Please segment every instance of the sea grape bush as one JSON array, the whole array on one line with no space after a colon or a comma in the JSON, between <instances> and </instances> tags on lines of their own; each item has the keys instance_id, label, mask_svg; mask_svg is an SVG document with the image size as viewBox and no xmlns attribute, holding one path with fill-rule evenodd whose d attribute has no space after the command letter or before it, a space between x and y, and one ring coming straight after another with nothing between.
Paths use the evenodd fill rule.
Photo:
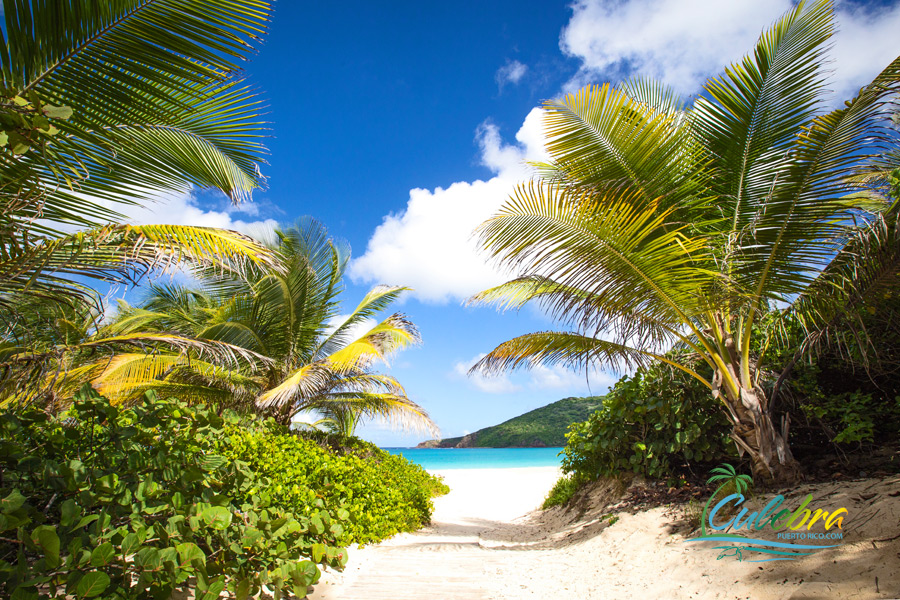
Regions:
<instances>
[{"instance_id":1,"label":"sea grape bush","mask_svg":"<svg viewBox=\"0 0 900 600\"><path fill-rule=\"evenodd\" d=\"M272 504L271 482L244 464L213 452L226 428L237 426L238 416L219 416L205 407L194 407L175 400L158 400L150 391L141 403L131 408L117 408L88 388L81 390L69 412L54 418L34 408L0 412L0 597L22 600L56 597L89 598L169 598L175 590L193 587L198 600L217 599L224 590L240 600L257 594L266 586L277 595L306 596L308 586L319 580L319 565L340 569L347 563L347 553L336 541L344 536L340 514L326 510L320 499L315 499L298 515Z\"/></svg>"},{"instance_id":2,"label":"sea grape bush","mask_svg":"<svg viewBox=\"0 0 900 600\"><path fill-rule=\"evenodd\" d=\"M692 461L701 462L715 460L733 451L728 441L729 423L703 384L693 378L662 363L655 363L619 380L606 396L602 407L585 421L570 426L563 455L563 470L585 480L631 472L651 477L664 477L670 472L673 461Z\"/></svg>"},{"instance_id":3,"label":"sea grape bush","mask_svg":"<svg viewBox=\"0 0 900 600\"><path fill-rule=\"evenodd\" d=\"M374 543L400 532L416 530L429 522L433 508L432 497L449 492L446 485L417 465L356 438L304 439L270 420L256 427L231 427L219 451L233 459L245 462L271 482L269 490L273 504L296 514L306 514L314 497L328 507L333 507L345 514L344 533L338 541L343 544L355 543L362 544Z\"/></svg>"},{"instance_id":4,"label":"sea grape bush","mask_svg":"<svg viewBox=\"0 0 900 600\"><path fill-rule=\"evenodd\" d=\"M550 491L542 504L542 509L548 509L555 506L565 506L578 490L588 480L582 475L573 473L559 478Z\"/></svg>"}]
</instances>

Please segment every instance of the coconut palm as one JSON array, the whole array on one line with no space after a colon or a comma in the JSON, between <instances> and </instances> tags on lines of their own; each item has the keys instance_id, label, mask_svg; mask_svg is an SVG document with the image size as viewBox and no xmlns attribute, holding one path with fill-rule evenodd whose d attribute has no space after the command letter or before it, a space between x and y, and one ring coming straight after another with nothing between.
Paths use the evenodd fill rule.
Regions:
<instances>
[{"instance_id":1,"label":"coconut palm","mask_svg":"<svg viewBox=\"0 0 900 600\"><path fill-rule=\"evenodd\" d=\"M255 92L235 77L254 40L262 36L272 6L264 0L127 0L51 2L3 0L4 29L0 30L0 261L0 300L6 309L17 304L12 295L28 294L59 302L90 291L83 278L128 279L175 258L197 258L233 266L238 262L265 262L265 252L247 238L228 232L174 226L110 227L108 223L123 220L117 208L153 201L162 191L195 187L219 189L236 202L245 200L262 181L257 165L264 150L258 141L262 134ZM88 229L72 236L75 228Z\"/></svg>"},{"instance_id":2,"label":"coconut palm","mask_svg":"<svg viewBox=\"0 0 900 600\"><path fill-rule=\"evenodd\" d=\"M407 289L399 287L375 287L346 318L340 315L341 280L350 256L347 248L331 240L322 224L307 218L293 228L276 231L268 246L285 270L257 269L245 279L226 279L210 272L197 289L176 285L154 286L148 298L138 307L123 305L116 319L102 331L106 337L137 335L171 335L207 344L221 344L225 348L238 348L259 359L234 367L197 356L191 348L188 352L126 352L82 365L73 378L88 377L104 395L121 402L133 399L152 387L160 394L191 400L251 407L288 424L300 411L319 410L329 417L340 414L355 427L361 417L383 419L434 433L436 428L423 409L408 398L396 378L371 371L376 362L388 360L394 353L420 341L417 329L404 315L396 312L378 322L373 320Z\"/></svg>"},{"instance_id":3,"label":"coconut palm","mask_svg":"<svg viewBox=\"0 0 900 600\"><path fill-rule=\"evenodd\" d=\"M734 425L732 436L740 452L749 454L757 480L792 480L799 470L788 445L789 420L777 421L763 378L764 351L751 353L751 347L766 348L766 342L755 338L761 316L770 309L787 307L819 338L839 324L846 313L887 281L896 281L900 252L889 201L860 186L859 177L893 142L893 132L885 126L889 99L898 88L900 58L842 107L828 110L824 64L834 27L832 3L823 1L800 3L764 32L752 52L707 85L690 108L660 84L641 80L587 88L545 105L544 120L550 163L538 165L539 180L520 185L499 213L479 227L480 242L494 260L521 273L518 278L473 298L512 309L534 301L567 326L569 331L532 333L502 343L474 367L487 373L539 364L635 366L654 360L664 361L702 381L723 406ZM686 364L663 355L672 346L682 346L713 369L709 381Z\"/></svg>"}]
</instances>

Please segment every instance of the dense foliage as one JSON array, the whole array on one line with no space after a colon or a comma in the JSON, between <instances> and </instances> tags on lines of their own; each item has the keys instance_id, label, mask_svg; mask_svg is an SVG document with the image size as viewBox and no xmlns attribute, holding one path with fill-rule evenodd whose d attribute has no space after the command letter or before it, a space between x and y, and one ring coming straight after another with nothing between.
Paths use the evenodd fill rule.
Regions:
<instances>
[{"instance_id":1,"label":"dense foliage","mask_svg":"<svg viewBox=\"0 0 900 600\"><path fill-rule=\"evenodd\" d=\"M70 595L76 598L167 598L177 589L195 588L198 599L211 600L225 590L241 599L259 593L263 587L302 598L318 579L320 565L341 569L349 557L342 546L350 541L370 541L419 526L430 519L431 494L448 491L440 482L400 457L391 457L363 441L355 441L339 452L310 440L302 440L282 426L241 417L227 410L222 416L203 406L190 406L178 400L158 400L151 391L134 407L117 407L86 387L66 412L54 417L32 407L0 413L0 596L24 600Z\"/></svg>"},{"instance_id":2,"label":"dense foliage","mask_svg":"<svg viewBox=\"0 0 900 600\"><path fill-rule=\"evenodd\" d=\"M564 451L563 470L587 480L629 472L655 477L665 476L676 463L712 461L727 453L732 446L728 441L729 424L706 388L695 379L665 364L658 363L647 368L641 368L632 376L623 377L608 393L601 408L586 420L571 426Z\"/></svg>"},{"instance_id":3,"label":"dense foliage","mask_svg":"<svg viewBox=\"0 0 900 600\"><path fill-rule=\"evenodd\" d=\"M867 444L893 442L900 433L900 373L875 373L856 368L847 360L830 352L810 357L794 367L784 386L784 403L795 421L795 438L800 438L809 449L831 442L848 449L857 448ZM887 352L900 352L900 337L895 334L893 340L884 340L883 350Z\"/></svg>"},{"instance_id":4,"label":"dense foliage","mask_svg":"<svg viewBox=\"0 0 900 600\"><path fill-rule=\"evenodd\" d=\"M223 418L204 408L193 408L175 400L157 401L152 393L133 408L116 408L90 390L83 390L69 412L55 419L33 408L0 415L2 430L2 478L0 515L0 595L23 600L69 595L79 598L167 598L194 577L198 598L211 600L225 589L239 598L258 593L263 585L302 597L320 575L316 564L342 568L348 555L336 542L343 534L340 514L317 507L297 516L273 505L269 481L243 464L214 453L215 443L236 417Z\"/></svg>"},{"instance_id":5,"label":"dense foliage","mask_svg":"<svg viewBox=\"0 0 900 600\"><path fill-rule=\"evenodd\" d=\"M468 436L466 447L534 447L538 446L559 447L565 445L565 434L571 424L585 419L602 404L602 397L594 397L576 398L572 397L560 400L518 416L497 425L481 429ZM441 447L455 447L461 443L464 437L442 439L437 446Z\"/></svg>"},{"instance_id":6,"label":"dense foliage","mask_svg":"<svg viewBox=\"0 0 900 600\"><path fill-rule=\"evenodd\" d=\"M93 280L131 285L150 273L178 267L194 270L211 269L239 277L256 268L280 268L271 252L247 236L232 231L189 225L132 225L115 209L155 202L172 191L217 190L236 203L246 200L265 181L258 167L265 153L257 93L240 80L244 62L265 30L273 8L266 0L196 0L184 11L167 2L128 0L54 2L4 0L0 9L3 20L0 55L0 399L36 400L53 405L58 398L70 399L78 384L61 392L50 385L88 353L94 359L127 348L185 350L190 347L199 354L238 357L220 345L170 336L102 336L93 320L90 340L67 334L65 344L40 326L49 319L73 317L72 324L103 313L101 294L88 283Z\"/></svg>"},{"instance_id":7,"label":"dense foliage","mask_svg":"<svg viewBox=\"0 0 900 600\"><path fill-rule=\"evenodd\" d=\"M248 463L252 469L270 480L269 492L275 505L299 515L315 509L317 498L327 507L335 507L345 512L344 533L339 540L342 544L356 543L363 544L376 542L403 531L413 531L429 523L432 510L432 496L450 491L441 481L401 456L391 454L357 438L344 439L334 450L311 439L302 439L282 426L268 420L263 426L252 429L245 427L231 427L221 449L225 455Z\"/></svg>"}]
</instances>

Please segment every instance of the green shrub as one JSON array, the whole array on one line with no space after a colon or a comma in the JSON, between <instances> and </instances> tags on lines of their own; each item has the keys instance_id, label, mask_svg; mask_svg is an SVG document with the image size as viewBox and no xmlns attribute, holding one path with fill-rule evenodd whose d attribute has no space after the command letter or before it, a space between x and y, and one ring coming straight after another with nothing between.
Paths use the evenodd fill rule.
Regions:
<instances>
[{"instance_id":1,"label":"green shrub","mask_svg":"<svg viewBox=\"0 0 900 600\"><path fill-rule=\"evenodd\" d=\"M807 398L801 408L807 416L816 418L832 432L831 441L835 443L851 443L874 442L877 425L877 421L885 419L894 424L900 415L900 397L896 398L893 406L874 400L872 394L857 391L831 395L820 394Z\"/></svg>"},{"instance_id":2,"label":"green shrub","mask_svg":"<svg viewBox=\"0 0 900 600\"><path fill-rule=\"evenodd\" d=\"M708 388L690 376L660 362L646 368L641 368L631 377L623 377L608 393L601 408L586 420L570 426L562 463L564 471L592 480L602 476L613 476L626 471L653 477L662 477L670 472L673 460L701 462L715 460L732 450L728 441L729 423L720 405L712 398Z\"/></svg>"},{"instance_id":3,"label":"green shrub","mask_svg":"<svg viewBox=\"0 0 900 600\"><path fill-rule=\"evenodd\" d=\"M305 439L270 420L254 428L232 427L220 450L231 458L247 462L251 468L272 481L269 490L273 503L285 510L304 516L318 498L329 508L346 511L348 518L341 542L365 544L379 541L400 532L416 530L429 522L433 508L432 497L450 491L441 481L401 456L389 454L373 445L356 438L319 437L315 439Z\"/></svg>"},{"instance_id":4,"label":"green shrub","mask_svg":"<svg viewBox=\"0 0 900 600\"><path fill-rule=\"evenodd\" d=\"M547 509L556 506L561 506L567 504L577 491L586 481L584 477L578 474L571 474L562 477L555 483L542 504L542 509Z\"/></svg>"},{"instance_id":5,"label":"green shrub","mask_svg":"<svg viewBox=\"0 0 900 600\"><path fill-rule=\"evenodd\" d=\"M0 465L2 472L0 491L0 597L24 600L54 597L95 598L169 598L175 590L195 585L197 599L212 600L225 590L240 599L260 592L263 586L302 598L320 575L316 564L342 569L348 553L336 543L344 534L340 519L349 515L326 511L318 498L301 514L292 514L272 505L271 482L241 463L216 454L215 445L226 429L237 426L237 416L221 417L202 407L193 407L174 400L157 400L151 392L135 408L117 408L88 388L77 394L73 408L56 419L34 409L0 412Z\"/></svg>"}]
</instances>

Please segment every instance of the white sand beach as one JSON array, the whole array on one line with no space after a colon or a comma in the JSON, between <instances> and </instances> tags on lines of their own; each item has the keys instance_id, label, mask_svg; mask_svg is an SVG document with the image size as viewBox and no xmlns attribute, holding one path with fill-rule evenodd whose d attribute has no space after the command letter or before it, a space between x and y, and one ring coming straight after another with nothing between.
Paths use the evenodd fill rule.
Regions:
<instances>
[{"instance_id":1,"label":"white sand beach","mask_svg":"<svg viewBox=\"0 0 900 600\"><path fill-rule=\"evenodd\" d=\"M715 552L683 543L692 532L683 507L659 507L640 511L616 510L615 503L621 492L601 483L567 509L536 510L558 476L557 468L451 470L441 472L452 491L436 501L432 525L416 533L399 535L376 546L353 550L345 573L327 573L311 598L322 600L436 600L489 599L504 600L550 598L557 600L596 599L723 599L786 600L846 598L856 600L900 598L900 481L898 477L840 482L798 487L788 499L811 493L848 508L853 516L844 526L845 544L799 560L761 564L717 559Z\"/></svg>"}]
</instances>

